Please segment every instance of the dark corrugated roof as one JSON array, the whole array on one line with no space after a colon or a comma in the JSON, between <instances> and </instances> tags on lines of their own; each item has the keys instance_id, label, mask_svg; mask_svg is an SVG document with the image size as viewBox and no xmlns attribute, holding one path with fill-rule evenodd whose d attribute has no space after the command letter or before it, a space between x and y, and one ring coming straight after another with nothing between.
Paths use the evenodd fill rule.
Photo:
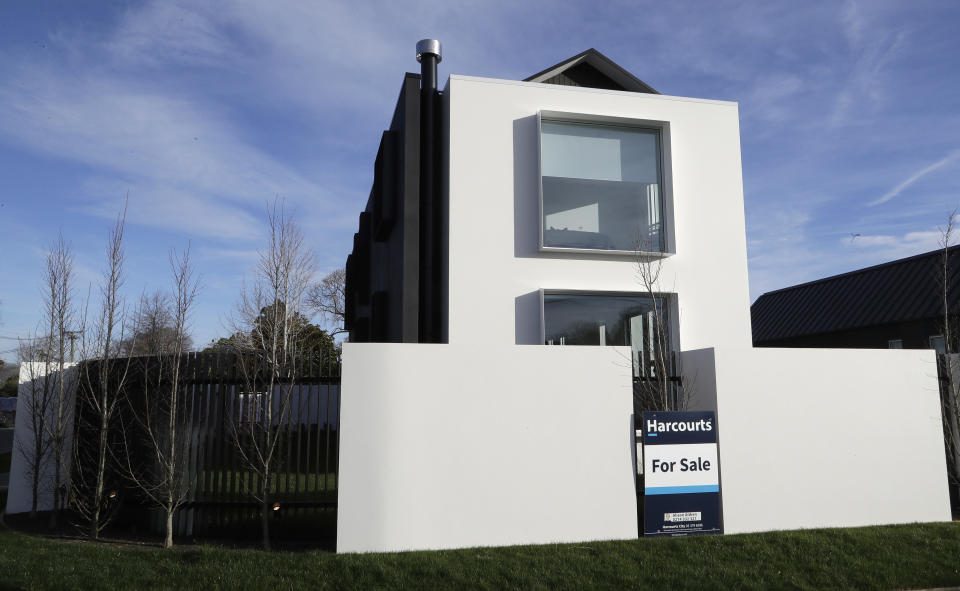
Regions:
<instances>
[{"instance_id":1,"label":"dark corrugated roof","mask_svg":"<svg viewBox=\"0 0 960 591\"><path fill-rule=\"evenodd\" d=\"M940 271L942 249L762 294L751 307L753 341L757 343L847 330L869 326L942 317L943 310ZM949 289L951 310L960 310L960 245L950 248L950 272Z\"/></svg>"},{"instance_id":2,"label":"dark corrugated roof","mask_svg":"<svg viewBox=\"0 0 960 591\"><path fill-rule=\"evenodd\" d=\"M657 91L598 51L592 48L552 66L525 79L524 81L573 86L619 90L644 93L659 94Z\"/></svg>"}]
</instances>

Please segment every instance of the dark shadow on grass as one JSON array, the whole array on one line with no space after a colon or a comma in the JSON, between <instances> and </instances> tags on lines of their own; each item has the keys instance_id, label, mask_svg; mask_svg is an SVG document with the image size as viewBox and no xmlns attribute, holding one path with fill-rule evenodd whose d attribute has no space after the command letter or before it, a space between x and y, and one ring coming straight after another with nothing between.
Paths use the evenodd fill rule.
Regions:
<instances>
[{"instance_id":1,"label":"dark shadow on grass","mask_svg":"<svg viewBox=\"0 0 960 591\"><path fill-rule=\"evenodd\" d=\"M81 528L73 524L76 520L66 519L67 524L54 531L49 528L49 512L39 512L34 519L28 513L4 515L1 525L18 532L41 538L135 548L162 548L162 535L135 524L115 522L105 527L98 541L90 541ZM271 543L274 549L290 552L335 552L336 536L336 512L331 510L307 517L301 514L279 515L271 519ZM175 548L190 550L206 545L234 549L261 549L260 524L258 515L251 518L227 525L213 526L205 535L177 536L174 540Z\"/></svg>"}]
</instances>

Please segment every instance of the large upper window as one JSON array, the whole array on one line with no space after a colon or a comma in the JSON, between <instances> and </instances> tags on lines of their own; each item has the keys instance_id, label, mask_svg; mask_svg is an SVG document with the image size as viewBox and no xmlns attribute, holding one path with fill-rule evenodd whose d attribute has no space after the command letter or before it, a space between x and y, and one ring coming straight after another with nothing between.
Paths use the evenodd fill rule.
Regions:
<instances>
[{"instance_id":1,"label":"large upper window","mask_svg":"<svg viewBox=\"0 0 960 591\"><path fill-rule=\"evenodd\" d=\"M630 252L664 252L661 164L661 138L659 129L545 119L541 123L542 248L579 249Z\"/></svg>"}]
</instances>

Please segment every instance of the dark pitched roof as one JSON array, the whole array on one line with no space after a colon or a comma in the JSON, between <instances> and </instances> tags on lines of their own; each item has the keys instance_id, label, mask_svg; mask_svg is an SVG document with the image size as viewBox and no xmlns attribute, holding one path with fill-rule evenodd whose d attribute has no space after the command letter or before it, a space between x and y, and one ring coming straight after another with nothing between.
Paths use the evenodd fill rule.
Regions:
<instances>
[{"instance_id":1,"label":"dark pitched roof","mask_svg":"<svg viewBox=\"0 0 960 591\"><path fill-rule=\"evenodd\" d=\"M571 86L577 86L644 93L660 94L657 91L595 49L591 48L525 79L524 81Z\"/></svg>"},{"instance_id":2,"label":"dark pitched roof","mask_svg":"<svg viewBox=\"0 0 960 591\"><path fill-rule=\"evenodd\" d=\"M939 318L943 313L940 270L942 249L766 293L759 297L751 307L753 340L755 344L803 336L835 332L876 325ZM952 246L949 251L950 268L949 289L951 309L956 309L960 301L960 246Z\"/></svg>"}]
</instances>

